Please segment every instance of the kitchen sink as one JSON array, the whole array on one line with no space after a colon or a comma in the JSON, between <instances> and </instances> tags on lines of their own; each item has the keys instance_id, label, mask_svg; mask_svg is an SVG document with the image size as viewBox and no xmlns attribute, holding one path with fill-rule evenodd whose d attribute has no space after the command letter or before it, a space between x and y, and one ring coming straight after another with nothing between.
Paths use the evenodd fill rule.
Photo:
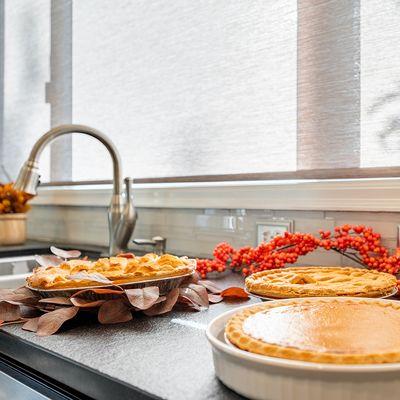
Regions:
<instances>
[{"instance_id":1,"label":"kitchen sink","mask_svg":"<svg viewBox=\"0 0 400 400\"><path fill-rule=\"evenodd\" d=\"M49 250L49 246L46 247L34 248L29 249L30 254L20 254L26 252L21 250L7 251L5 255L0 252L0 288L16 288L25 284L25 279L32 271L37 264L35 260L35 255L43 255L50 254ZM98 259L102 254L101 250L79 248L83 256L86 256L90 259ZM77 249L75 246L59 246L65 249Z\"/></svg>"}]
</instances>

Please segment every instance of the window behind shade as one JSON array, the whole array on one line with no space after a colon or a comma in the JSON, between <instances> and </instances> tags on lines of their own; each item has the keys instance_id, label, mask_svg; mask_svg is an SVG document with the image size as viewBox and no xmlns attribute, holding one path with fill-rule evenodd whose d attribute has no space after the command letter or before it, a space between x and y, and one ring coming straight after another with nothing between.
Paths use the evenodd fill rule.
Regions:
<instances>
[{"instance_id":1,"label":"window behind shade","mask_svg":"<svg viewBox=\"0 0 400 400\"><path fill-rule=\"evenodd\" d=\"M396 1L313 1L309 0L255 1L242 0L228 1L96 0L4 0L2 4L4 68L3 91L4 112L1 135L2 163L10 175L15 176L34 140L52 126L62 123L79 123L93 126L110 136L120 151L125 174L141 180L199 180L398 176L400 163L400 91L398 43L400 39L400 7ZM48 179L55 181L80 181L111 179L111 162L104 148L93 139L79 135L56 142L42 164Z\"/></svg>"}]
</instances>

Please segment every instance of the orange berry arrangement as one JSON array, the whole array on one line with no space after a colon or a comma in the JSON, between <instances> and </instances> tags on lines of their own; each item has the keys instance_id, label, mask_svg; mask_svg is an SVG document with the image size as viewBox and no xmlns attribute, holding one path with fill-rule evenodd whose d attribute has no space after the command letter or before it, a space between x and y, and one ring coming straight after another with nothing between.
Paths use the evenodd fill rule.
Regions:
<instances>
[{"instance_id":1,"label":"orange berry arrangement","mask_svg":"<svg viewBox=\"0 0 400 400\"><path fill-rule=\"evenodd\" d=\"M33 197L23 192L19 191L14 188L12 183L0 184L0 214L21 213L26 213L31 207L26 203Z\"/></svg>"},{"instance_id":2,"label":"orange berry arrangement","mask_svg":"<svg viewBox=\"0 0 400 400\"><path fill-rule=\"evenodd\" d=\"M197 269L203 278L212 271L222 272L229 268L235 271L240 271L245 277L255 272L282 267L296 262L300 256L305 255L319 248L335 251L366 267L395 275L399 273L400 267L400 247L391 255L385 247L381 245L381 234L373 232L372 228L361 225L345 225L335 228L333 232L320 230L318 237L308 233L293 233L285 232L283 236L278 236L267 243L263 243L254 248L246 247L235 249L227 243L221 243L216 246L213 253L214 258L210 260L206 259L197 260Z\"/></svg>"}]
</instances>

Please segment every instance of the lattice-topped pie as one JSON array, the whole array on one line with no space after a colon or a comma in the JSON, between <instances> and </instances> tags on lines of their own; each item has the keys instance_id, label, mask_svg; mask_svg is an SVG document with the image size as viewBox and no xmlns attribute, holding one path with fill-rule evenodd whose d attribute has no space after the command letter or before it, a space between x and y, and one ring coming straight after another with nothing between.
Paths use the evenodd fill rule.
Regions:
<instances>
[{"instance_id":1,"label":"lattice-topped pie","mask_svg":"<svg viewBox=\"0 0 400 400\"><path fill-rule=\"evenodd\" d=\"M380 297L392 293L397 284L397 280L393 275L381 272L359 268L335 267L291 267L282 269L269 270L256 273L248 277L245 282L247 290L252 293L267 297L284 298L334 296L375 297Z\"/></svg>"},{"instance_id":2,"label":"lattice-topped pie","mask_svg":"<svg viewBox=\"0 0 400 400\"><path fill-rule=\"evenodd\" d=\"M190 274L195 268L193 261L185 257L178 257L167 254L160 256L151 253L141 257L131 257L133 258L119 257L101 258L96 261L74 260L67 261L57 266L39 267L35 268L32 275L27 278L28 285L34 288L47 289L70 288L89 286L98 286L104 283L84 279L85 274L97 274L108 279L114 284L131 283L135 282ZM79 279L75 279L74 276L79 276Z\"/></svg>"},{"instance_id":3,"label":"lattice-topped pie","mask_svg":"<svg viewBox=\"0 0 400 400\"><path fill-rule=\"evenodd\" d=\"M377 299L343 298L304 298L268 302L244 309L233 316L228 322L225 329L226 336L230 342L239 348L253 353L280 358L325 363L348 364L363 364L400 362L400 302Z\"/></svg>"}]
</instances>

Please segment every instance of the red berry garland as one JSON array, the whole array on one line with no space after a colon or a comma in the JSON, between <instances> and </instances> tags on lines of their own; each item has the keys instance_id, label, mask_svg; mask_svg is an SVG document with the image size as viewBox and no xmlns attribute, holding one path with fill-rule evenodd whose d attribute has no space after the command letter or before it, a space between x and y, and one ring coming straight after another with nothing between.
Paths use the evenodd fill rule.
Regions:
<instances>
[{"instance_id":1,"label":"red berry garland","mask_svg":"<svg viewBox=\"0 0 400 400\"><path fill-rule=\"evenodd\" d=\"M319 248L336 251L353 260L369 268L394 274L398 273L400 269L400 247L394 255L390 255L387 249L381 245L381 235L374 232L372 228L361 225L345 225L335 228L333 236L330 231L319 230L319 238L310 234L286 232L283 236L278 236L267 243L263 243L255 248L247 246L237 250L225 242L217 245L213 252L214 259L203 259L197 260L197 268L201 276L205 278L207 274L214 271L222 272L229 268L236 271L241 271L244 276L260 271L282 267L296 262L299 256L305 255Z\"/></svg>"}]
</instances>

